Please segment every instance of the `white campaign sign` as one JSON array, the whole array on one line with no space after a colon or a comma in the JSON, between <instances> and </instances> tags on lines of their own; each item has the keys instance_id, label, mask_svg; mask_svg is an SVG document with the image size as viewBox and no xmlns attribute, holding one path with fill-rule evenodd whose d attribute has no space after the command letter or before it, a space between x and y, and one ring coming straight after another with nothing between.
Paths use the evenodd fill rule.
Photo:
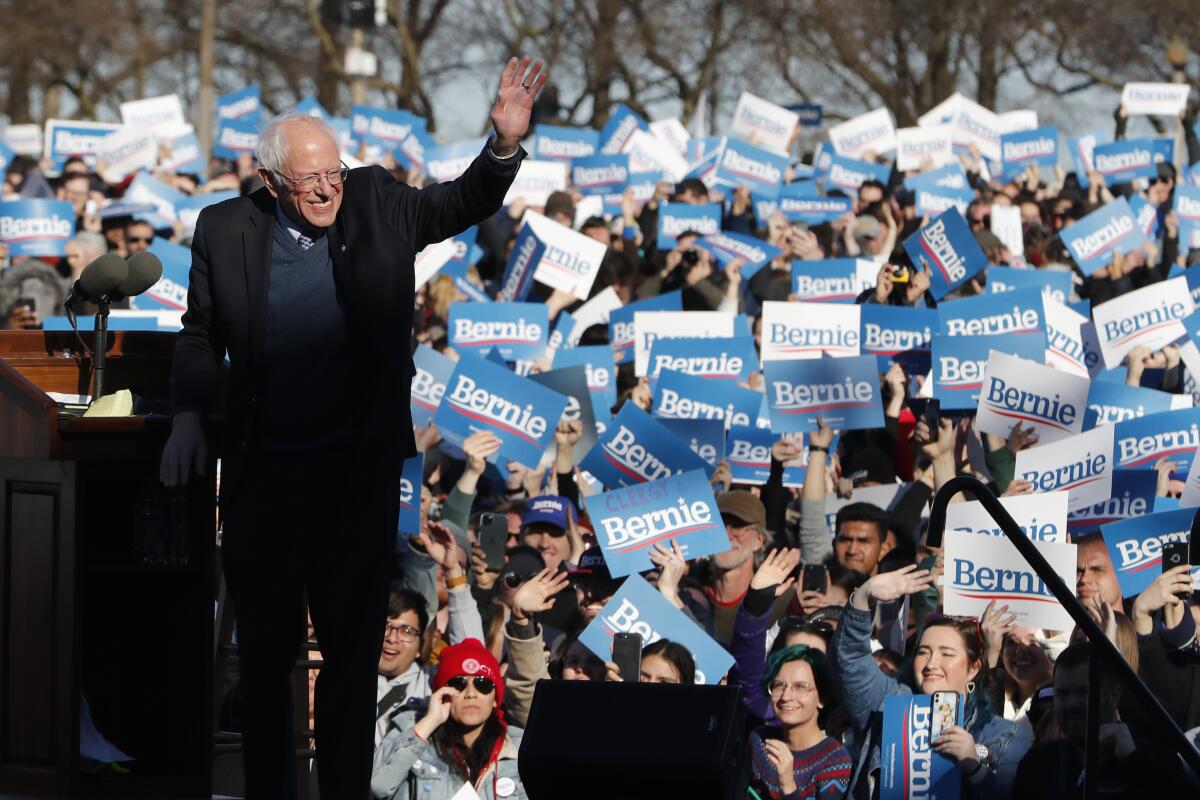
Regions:
<instances>
[{"instance_id":1,"label":"white campaign sign","mask_svg":"<svg viewBox=\"0 0 1200 800\"><path fill-rule=\"evenodd\" d=\"M517 174L503 201L503 205L510 205L515 199L520 198L530 206L543 207L550 193L566 190L569 162L526 159L521 164Z\"/></svg>"},{"instance_id":2,"label":"white campaign sign","mask_svg":"<svg viewBox=\"0 0 1200 800\"><path fill-rule=\"evenodd\" d=\"M947 614L981 617L989 602L1007 606L1017 617L1017 625L1052 630L1070 630L1074 624L1070 616L1007 537L983 537L971 532L948 531L945 536L944 605ZM1076 544L1034 542L1035 546L1063 582L1070 586L1074 584L1076 565Z\"/></svg>"},{"instance_id":3,"label":"white campaign sign","mask_svg":"<svg viewBox=\"0 0 1200 800\"><path fill-rule=\"evenodd\" d=\"M919 127L926 127L935 126L952 122L957 116L961 101L966 98L960 93L956 92L919 117L917 123Z\"/></svg>"},{"instance_id":4,"label":"white campaign sign","mask_svg":"<svg viewBox=\"0 0 1200 800\"><path fill-rule=\"evenodd\" d=\"M901 171L921 170L925 167L924 159L928 158L934 168L955 162L957 158L953 151L953 140L952 129L946 125L937 126L900 128L896 132L896 167Z\"/></svg>"},{"instance_id":5,"label":"white campaign sign","mask_svg":"<svg viewBox=\"0 0 1200 800\"><path fill-rule=\"evenodd\" d=\"M1032 427L1039 437L1039 444L1046 444L1081 433L1088 394L1091 383L1089 379L992 349L985 367L979 398L975 427L979 431L1007 437L1016 423L1025 428Z\"/></svg>"},{"instance_id":6,"label":"white campaign sign","mask_svg":"<svg viewBox=\"0 0 1200 800\"><path fill-rule=\"evenodd\" d=\"M953 123L955 131L955 143L966 146L975 144L983 156L997 162L1001 161L1001 152L999 138L999 118L994 112L965 97L958 102L958 111Z\"/></svg>"},{"instance_id":7,"label":"white campaign sign","mask_svg":"<svg viewBox=\"0 0 1200 800\"><path fill-rule=\"evenodd\" d=\"M860 342L861 306L853 304L767 301L763 303L761 353L762 361L817 359L823 356L842 357L857 356L861 353Z\"/></svg>"},{"instance_id":8,"label":"white campaign sign","mask_svg":"<svg viewBox=\"0 0 1200 800\"><path fill-rule=\"evenodd\" d=\"M650 123L650 131L657 137L674 148L682 156L686 158L690 136L678 118L672 118L656 121Z\"/></svg>"},{"instance_id":9,"label":"white campaign sign","mask_svg":"<svg viewBox=\"0 0 1200 800\"><path fill-rule=\"evenodd\" d=\"M584 304L572 315L575 323L571 333L564 346L572 347L576 346L584 332L590 327L597 324L608 324L610 313L623 305L614 288L609 286L598 293Z\"/></svg>"},{"instance_id":10,"label":"white campaign sign","mask_svg":"<svg viewBox=\"0 0 1200 800\"><path fill-rule=\"evenodd\" d=\"M447 239L437 243L430 244L416 255L414 267L415 281L415 287L419 288L427 283L448 261L457 255L457 246L453 239Z\"/></svg>"},{"instance_id":11,"label":"white campaign sign","mask_svg":"<svg viewBox=\"0 0 1200 800\"><path fill-rule=\"evenodd\" d=\"M794 131L799 121L799 115L748 92L743 92L739 98L729 129L729 134L742 139L753 145L782 154L786 154Z\"/></svg>"},{"instance_id":12,"label":"white campaign sign","mask_svg":"<svg viewBox=\"0 0 1200 800\"><path fill-rule=\"evenodd\" d=\"M997 114L999 133L1004 134L1036 129L1038 125L1038 116L1036 110L1020 109Z\"/></svg>"},{"instance_id":13,"label":"white campaign sign","mask_svg":"<svg viewBox=\"0 0 1200 800\"><path fill-rule=\"evenodd\" d=\"M1030 540L1040 542L1067 543L1068 493L1059 491L1047 493L998 498L1001 504ZM979 501L950 503L946 512L945 533L962 532L999 537L1005 536L999 525L988 513Z\"/></svg>"},{"instance_id":14,"label":"white campaign sign","mask_svg":"<svg viewBox=\"0 0 1200 800\"><path fill-rule=\"evenodd\" d=\"M1121 364L1128 352L1139 345L1154 351L1186 335L1186 329L1181 320L1192 313L1195 308L1186 278L1182 276L1146 286L1094 307L1092 314L1104 359L1106 368L1111 369Z\"/></svg>"},{"instance_id":15,"label":"white campaign sign","mask_svg":"<svg viewBox=\"0 0 1200 800\"><path fill-rule=\"evenodd\" d=\"M156 136L150 131L125 127L104 137L100 142L95 155L98 169L105 181L116 184L141 169L153 169L157 163L158 155L158 146Z\"/></svg>"},{"instance_id":16,"label":"white campaign sign","mask_svg":"<svg viewBox=\"0 0 1200 800\"><path fill-rule=\"evenodd\" d=\"M1180 506L1186 508L1200 506L1200 458L1193 458L1193 460L1180 499Z\"/></svg>"},{"instance_id":17,"label":"white campaign sign","mask_svg":"<svg viewBox=\"0 0 1200 800\"><path fill-rule=\"evenodd\" d=\"M1015 263L1024 264L1024 252L1023 233L1020 207L1013 205L1003 205L991 204L990 209L990 231L997 236L1009 251Z\"/></svg>"},{"instance_id":18,"label":"white campaign sign","mask_svg":"<svg viewBox=\"0 0 1200 800\"><path fill-rule=\"evenodd\" d=\"M882 154L896 149L896 130L889 111L883 107L861 115L829 128L828 137L838 154L857 160L868 153Z\"/></svg>"},{"instance_id":19,"label":"white campaign sign","mask_svg":"<svg viewBox=\"0 0 1200 800\"><path fill-rule=\"evenodd\" d=\"M187 133L190 129L183 112L180 96L174 94L120 103L120 109L123 125L141 131L150 131L160 138L170 138Z\"/></svg>"},{"instance_id":20,"label":"white campaign sign","mask_svg":"<svg viewBox=\"0 0 1200 800\"><path fill-rule=\"evenodd\" d=\"M1093 378L1103 370L1103 358L1092 322L1086 317L1050 297L1043 295L1043 306L1047 337L1046 362L1050 365L1076 375Z\"/></svg>"},{"instance_id":21,"label":"white campaign sign","mask_svg":"<svg viewBox=\"0 0 1200 800\"><path fill-rule=\"evenodd\" d=\"M1068 512L1105 501L1111 494L1114 440L1114 425L1103 425L1089 431L1046 445L1020 451L1016 459L1015 477L1024 479L1032 484L1034 492L1046 492L1064 490L1069 492Z\"/></svg>"},{"instance_id":22,"label":"white campaign sign","mask_svg":"<svg viewBox=\"0 0 1200 800\"><path fill-rule=\"evenodd\" d=\"M635 359L635 374L639 377L645 376L653 342L658 338L727 338L733 336L736 315L731 313L700 311L685 312L681 311L639 311L634 313Z\"/></svg>"},{"instance_id":23,"label":"white campaign sign","mask_svg":"<svg viewBox=\"0 0 1200 800\"><path fill-rule=\"evenodd\" d=\"M40 156L43 151L41 127L35 124L22 124L18 125L10 125L3 130L3 142L18 155Z\"/></svg>"},{"instance_id":24,"label":"white campaign sign","mask_svg":"<svg viewBox=\"0 0 1200 800\"><path fill-rule=\"evenodd\" d=\"M596 277L607 249L606 245L539 214L528 212L524 217L525 222L531 226L538 239L544 244L545 248L534 273L534 279L552 288L572 293L578 300L586 300Z\"/></svg>"},{"instance_id":25,"label":"white campaign sign","mask_svg":"<svg viewBox=\"0 0 1200 800\"><path fill-rule=\"evenodd\" d=\"M626 143L622 151L629 155L629 172L662 172L664 180L675 182L681 181L688 171L688 161L675 147L652 133L642 130L636 130Z\"/></svg>"},{"instance_id":26,"label":"white campaign sign","mask_svg":"<svg viewBox=\"0 0 1200 800\"><path fill-rule=\"evenodd\" d=\"M1133 82L1124 84L1121 101L1127 112L1133 114L1176 116L1185 108L1190 92L1190 84L1162 83L1143 83Z\"/></svg>"}]
</instances>

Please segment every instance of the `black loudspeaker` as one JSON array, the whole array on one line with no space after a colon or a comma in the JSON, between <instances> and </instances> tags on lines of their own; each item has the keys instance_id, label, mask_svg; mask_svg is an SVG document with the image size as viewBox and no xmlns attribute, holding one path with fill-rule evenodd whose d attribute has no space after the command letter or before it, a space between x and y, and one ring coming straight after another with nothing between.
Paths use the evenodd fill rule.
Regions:
<instances>
[{"instance_id":1,"label":"black loudspeaker","mask_svg":"<svg viewBox=\"0 0 1200 800\"><path fill-rule=\"evenodd\" d=\"M664 684L545 680L538 682L520 749L518 766L523 786L531 800L649 799L728 800L746 797L746 745L740 688L725 686L685 686Z\"/></svg>"}]
</instances>

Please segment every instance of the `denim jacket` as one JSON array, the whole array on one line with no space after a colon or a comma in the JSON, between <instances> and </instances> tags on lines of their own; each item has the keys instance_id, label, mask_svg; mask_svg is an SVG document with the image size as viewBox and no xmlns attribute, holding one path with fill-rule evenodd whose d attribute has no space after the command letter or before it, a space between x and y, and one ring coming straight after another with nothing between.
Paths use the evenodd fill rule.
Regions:
<instances>
[{"instance_id":1,"label":"denim jacket","mask_svg":"<svg viewBox=\"0 0 1200 800\"><path fill-rule=\"evenodd\" d=\"M371 785L373 797L382 800L450 800L463 786L463 780L453 775L439 756L434 746L418 737L411 727L404 729L392 727L375 752ZM475 788L481 800L528 800L517 767L517 755L523 730L509 725L497 760L481 776Z\"/></svg>"}]
</instances>

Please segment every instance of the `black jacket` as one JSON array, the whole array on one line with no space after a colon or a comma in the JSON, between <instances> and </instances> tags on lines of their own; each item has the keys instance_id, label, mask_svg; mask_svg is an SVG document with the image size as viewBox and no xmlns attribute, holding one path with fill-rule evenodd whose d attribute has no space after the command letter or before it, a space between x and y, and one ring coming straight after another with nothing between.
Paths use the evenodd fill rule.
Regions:
<instances>
[{"instance_id":1,"label":"black jacket","mask_svg":"<svg viewBox=\"0 0 1200 800\"><path fill-rule=\"evenodd\" d=\"M509 159L497 159L486 149L457 180L416 190L395 180L381 166L353 169L343 185L343 199L334 225L327 231L338 300L350 325L351 345L366 364L352 395L359 401L345 411L355 416L361 453L394 467L416 452L408 401L413 370L410 341L414 302L414 257L423 247L455 235L497 211L524 155L524 150ZM236 478L245 453L255 445L259 366L264 360L264 338L275 201L265 188L250 195L221 202L200 212L193 239L187 308L175 350L171 381L173 413L189 410L205 415L212 410L219 369L228 355L229 375L222 454L227 478Z\"/></svg>"}]
</instances>

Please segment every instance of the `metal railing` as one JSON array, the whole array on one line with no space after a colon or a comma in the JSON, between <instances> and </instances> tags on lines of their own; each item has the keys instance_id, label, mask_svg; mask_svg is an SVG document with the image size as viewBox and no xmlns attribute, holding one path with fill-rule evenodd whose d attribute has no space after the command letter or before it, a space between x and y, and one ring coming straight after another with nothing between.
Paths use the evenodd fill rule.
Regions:
<instances>
[{"instance_id":1,"label":"metal railing","mask_svg":"<svg viewBox=\"0 0 1200 800\"><path fill-rule=\"evenodd\" d=\"M1196 774L1200 776L1200 754L1153 693L1140 678L1077 598L1023 532L990 489L977 479L969 476L958 476L948 481L936 494L930 514L927 541L930 546L940 547L945 524L947 506L951 498L960 492L970 492L982 505L1091 642L1094 652L1101 657L1089 660L1088 711L1084 780L1085 798L1095 797L1099 735L1099 688L1102 663L1112 668L1125 687L1139 700L1174 743L1177 752ZM1200 528L1200 510L1191 527L1193 543Z\"/></svg>"}]
</instances>

